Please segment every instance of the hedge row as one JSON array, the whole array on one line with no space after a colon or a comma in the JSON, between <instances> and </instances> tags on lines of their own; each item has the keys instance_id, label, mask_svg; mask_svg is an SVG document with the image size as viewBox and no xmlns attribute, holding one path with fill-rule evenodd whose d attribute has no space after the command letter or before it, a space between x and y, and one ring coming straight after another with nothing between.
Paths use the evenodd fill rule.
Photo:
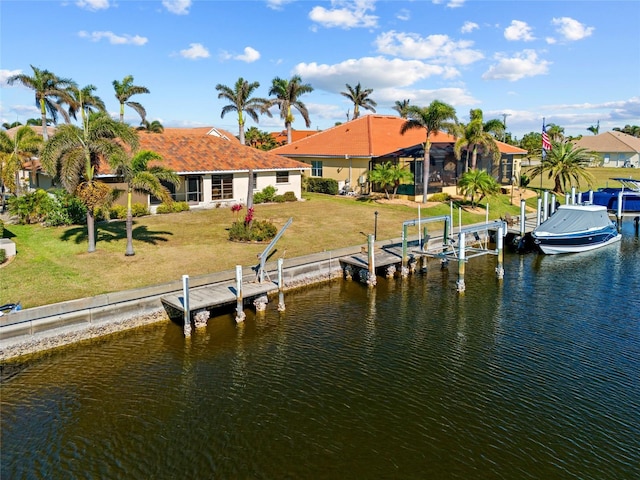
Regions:
<instances>
[{"instance_id":1,"label":"hedge row","mask_svg":"<svg viewBox=\"0 0 640 480\"><path fill-rule=\"evenodd\" d=\"M334 179L316 177L312 177L307 179L307 191L309 192L326 194L333 195L337 195L339 190L338 189L338 182Z\"/></svg>"}]
</instances>

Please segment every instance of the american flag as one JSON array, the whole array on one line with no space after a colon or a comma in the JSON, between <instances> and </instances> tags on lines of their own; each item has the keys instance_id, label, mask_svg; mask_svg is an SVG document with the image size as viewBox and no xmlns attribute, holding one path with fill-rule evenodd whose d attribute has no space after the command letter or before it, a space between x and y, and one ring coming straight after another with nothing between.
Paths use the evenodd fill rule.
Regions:
<instances>
[{"instance_id":1,"label":"american flag","mask_svg":"<svg viewBox=\"0 0 640 480\"><path fill-rule=\"evenodd\" d=\"M543 125L542 134L542 148L544 152L549 151L551 150L552 146L545 128Z\"/></svg>"}]
</instances>

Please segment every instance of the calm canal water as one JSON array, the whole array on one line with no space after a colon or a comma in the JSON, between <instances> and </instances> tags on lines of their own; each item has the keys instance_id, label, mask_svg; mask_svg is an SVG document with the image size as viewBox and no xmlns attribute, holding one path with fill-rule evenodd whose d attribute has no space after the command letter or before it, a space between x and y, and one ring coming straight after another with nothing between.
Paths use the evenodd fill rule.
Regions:
<instances>
[{"instance_id":1,"label":"calm canal water","mask_svg":"<svg viewBox=\"0 0 640 480\"><path fill-rule=\"evenodd\" d=\"M472 258L467 265L466 293L456 293L457 267L442 271L436 264L425 274L402 280L380 281L374 290L357 283L340 282L286 295L286 313L279 314L272 303L264 316L249 315L244 325L236 326L231 314L213 318L205 332L197 332L189 343L183 339L180 325L157 325L51 355L30 364L1 386L1 478L94 479L180 479L184 478L319 479L360 478L391 479L640 479L640 241L627 220L622 243L593 252L569 256L507 255L503 282L495 280L495 257Z\"/></svg>"}]
</instances>

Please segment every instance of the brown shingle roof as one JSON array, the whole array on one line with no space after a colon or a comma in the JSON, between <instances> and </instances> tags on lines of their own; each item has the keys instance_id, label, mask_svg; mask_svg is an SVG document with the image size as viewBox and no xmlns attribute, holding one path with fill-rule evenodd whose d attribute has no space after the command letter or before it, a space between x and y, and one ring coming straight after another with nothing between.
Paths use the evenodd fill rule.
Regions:
<instances>
[{"instance_id":1,"label":"brown shingle roof","mask_svg":"<svg viewBox=\"0 0 640 480\"><path fill-rule=\"evenodd\" d=\"M401 126L407 121L399 117L371 114L317 133L314 135L271 150L275 154L297 157L310 156L343 156L372 158L387 155L405 148L409 148L425 142L426 133L424 129L414 129L407 131L404 135L400 133ZM456 138L444 132L438 132L430 138L431 143L455 143ZM526 153L526 151L498 141L501 153Z\"/></svg>"},{"instance_id":2,"label":"brown shingle roof","mask_svg":"<svg viewBox=\"0 0 640 480\"><path fill-rule=\"evenodd\" d=\"M603 153L614 152L626 153L631 152L640 152L640 138L635 137L621 132L614 131L610 131L594 136L585 136L575 142L576 147L584 148L590 151Z\"/></svg>"},{"instance_id":3,"label":"brown shingle roof","mask_svg":"<svg viewBox=\"0 0 640 480\"><path fill-rule=\"evenodd\" d=\"M276 155L215 136L207 135L197 135L192 132L177 132L181 129L168 129L162 134L140 133L140 148L157 152L164 158L162 165L173 170L178 173L235 171L293 169L309 169L308 165L301 162Z\"/></svg>"}]
</instances>

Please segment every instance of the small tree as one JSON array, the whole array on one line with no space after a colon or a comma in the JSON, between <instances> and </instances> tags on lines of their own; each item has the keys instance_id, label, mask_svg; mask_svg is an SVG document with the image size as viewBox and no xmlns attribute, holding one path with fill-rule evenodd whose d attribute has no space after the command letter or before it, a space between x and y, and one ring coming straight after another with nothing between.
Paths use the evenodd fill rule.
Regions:
<instances>
[{"instance_id":1,"label":"small tree","mask_svg":"<svg viewBox=\"0 0 640 480\"><path fill-rule=\"evenodd\" d=\"M390 161L384 162L386 163L376 165L373 170L369 172L368 177L371 182L380 184L379 185L384 189L386 198L389 199L389 188L393 186L392 198L395 198L399 185L404 182L413 182L413 174L405 168Z\"/></svg>"},{"instance_id":2,"label":"small tree","mask_svg":"<svg viewBox=\"0 0 640 480\"><path fill-rule=\"evenodd\" d=\"M476 206L475 197L479 194L478 202L482 200L484 197L493 196L499 192L499 186L495 179L489 175L486 171L482 170L473 169L464 173L460 178L457 186L465 197L470 197L472 207Z\"/></svg>"}]
</instances>

